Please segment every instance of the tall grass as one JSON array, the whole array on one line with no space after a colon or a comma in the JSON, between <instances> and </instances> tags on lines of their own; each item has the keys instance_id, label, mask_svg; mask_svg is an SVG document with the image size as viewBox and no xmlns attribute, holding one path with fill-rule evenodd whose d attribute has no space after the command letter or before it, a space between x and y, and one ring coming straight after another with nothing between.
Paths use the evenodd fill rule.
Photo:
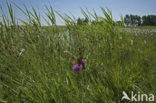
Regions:
<instances>
[{"instance_id":1,"label":"tall grass","mask_svg":"<svg viewBox=\"0 0 156 103\"><path fill-rule=\"evenodd\" d=\"M100 8L105 16L100 18L94 10L92 14L89 10L81 9L83 14L90 22L82 25L76 24L75 17L71 17L67 14L63 15L57 12L54 12L51 6L50 7L46 6L46 10L44 19L48 26L49 27L43 27L41 23L41 17L32 6L32 12L25 6L25 10L21 9L18 5L13 4L27 17L28 21L20 19L15 19L13 9L11 4L8 4L8 9L10 16L8 17L3 13L2 17L3 25L1 26L0 39L0 102L17 103L113 103L126 103L126 100L121 101L122 96L122 91L126 91L130 95L131 91L137 92L139 91L143 93L151 93L155 94L155 89L156 85L154 84L155 78L155 74L154 76L156 57L155 34L149 39L149 35L142 35L136 36L132 33L127 32L122 30L123 21L119 24L114 22L111 11L108 9ZM72 61L81 57L86 60L85 69L79 72L74 72L72 69ZM58 15L64 20L66 25L65 30L56 25L56 15ZM20 20L23 24L22 26L15 24ZM93 18L96 22L93 24L90 18ZM100 19L101 23L97 23ZM132 39L134 43L131 43ZM144 42L146 40L146 45Z\"/></svg>"}]
</instances>

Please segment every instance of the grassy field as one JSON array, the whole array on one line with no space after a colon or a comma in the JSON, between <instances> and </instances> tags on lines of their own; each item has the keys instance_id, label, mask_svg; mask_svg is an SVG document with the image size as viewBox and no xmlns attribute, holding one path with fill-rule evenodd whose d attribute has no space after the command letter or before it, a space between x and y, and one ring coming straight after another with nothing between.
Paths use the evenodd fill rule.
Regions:
<instances>
[{"instance_id":1,"label":"grassy field","mask_svg":"<svg viewBox=\"0 0 156 103\"><path fill-rule=\"evenodd\" d=\"M0 96L0 102L5 103L126 103L131 101L121 100L123 90L129 95L131 95L131 91L149 94L151 93L156 95L156 32L145 32L141 30L138 32L133 32L133 28L129 30L123 30L124 27L113 22L111 11L102 9L104 16L103 18L99 18L96 13L88 13L82 10L84 17L88 18L90 22L89 16L93 17L95 21L103 20L101 23L77 25L73 23L74 18L57 14L66 22L66 28L61 28L56 25L56 19L52 8L47 8L47 17L51 22L51 26L46 27L42 27L39 17L35 10L31 13L26 7L26 10L21 10L27 17L29 21L20 20L25 26L17 26L12 11L12 7L8 5L11 20L9 20L3 16L3 21L4 25L0 28ZM82 70L75 72L73 69L73 61L81 58L86 61Z\"/></svg>"},{"instance_id":2,"label":"grassy field","mask_svg":"<svg viewBox=\"0 0 156 103\"><path fill-rule=\"evenodd\" d=\"M156 26L137 26L134 28L144 29L156 29ZM129 26L126 28L133 28L135 27L133 26Z\"/></svg>"}]
</instances>

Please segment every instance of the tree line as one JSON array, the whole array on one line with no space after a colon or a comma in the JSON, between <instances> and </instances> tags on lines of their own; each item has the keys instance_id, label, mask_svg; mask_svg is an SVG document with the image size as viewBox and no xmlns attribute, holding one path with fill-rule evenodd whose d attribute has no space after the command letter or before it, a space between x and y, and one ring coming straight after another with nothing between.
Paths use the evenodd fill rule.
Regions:
<instances>
[{"instance_id":1,"label":"tree line","mask_svg":"<svg viewBox=\"0 0 156 103\"><path fill-rule=\"evenodd\" d=\"M124 20L124 24L128 26L156 26L156 15L143 15L145 16L131 15L133 14L129 15L127 15L129 14L125 15ZM82 18L78 18L77 20L77 24L81 25L89 22L89 20L87 18L83 19ZM97 21L92 21L92 25L93 24ZM120 24L121 21L117 21L117 24L119 22ZM97 22L100 23L100 21Z\"/></svg>"},{"instance_id":2,"label":"tree line","mask_svg":"<svg viewBox=\"0 0 156 103\"><path fill-rule=\"evenodd\" d=\"M129 14L125 15L124 20L125 25L130 26L156 26L156 15L149 15L145 16L147 15L140 17L142 16L134 15L127 15Z\"/></svg>"},{"instance_id":3,"label":"tree line","mask_svg":"<svg viewBox=\"0 0 156 103\"><path fill-rule=\"evenodd\" d=\"M82 18L78 18L77 20L77 24L80 25L85 24L83 23L88 23L90 21L86 18L84 19Z\"/></svg>"}]
</instances>

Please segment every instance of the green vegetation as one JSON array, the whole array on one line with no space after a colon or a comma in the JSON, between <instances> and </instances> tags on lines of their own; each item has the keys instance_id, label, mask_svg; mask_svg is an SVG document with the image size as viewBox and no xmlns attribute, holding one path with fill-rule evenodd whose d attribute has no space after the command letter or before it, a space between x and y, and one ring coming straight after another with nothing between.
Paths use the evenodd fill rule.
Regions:
<instances>
[{"instance_id":1,"label":"green vegetation","mask_svg":"<svg viewBox=\"0 0 156 103\"><path fill-rule=\"evenodd\" d=\"M141 17L137 15L125 15L124 19L124 23L128 26L131 26L129 25L134 26L134 25L137 26L135 25L140 26L156 26L156 15L149 15L145 16L147 15Z\"/></svg>"},{"instance_id":2,"label":"green vegetation","mask_svg":"<svg viewBox=\"0 0 156 103\"><path fill-rule=\"evenodd\" d=\"M156 26L135 26L137 27L132 26L128 26L125 28L132 28L145 29L156 29Z\"/></svg>"},{"instance_id":3,"label":"green vegetation","mask_svg":"<svg viewBox=\"0 0 156 103\"><path fill-rule=\"evenodd\" d=\"M155 95L156 83L156 75L154 75L156 72L156 33L150 34L143 33L135 35L135 33L120 29L123 24L123 18L121 24L113 22L111 11L103 9L104 18L98 17L95 11L93 14L87 11L82 10L85 18L87 18L88 22L81 25L74 23L76 20L67 15L63 16L61 14L57 13L66 23L66 28L56 26L56 14L51 7L47 8L46 18L45 21L50 20L49 27L42 27L40 20L40 16L36 12L34 8L32 13L25 6L25 10L23 10L16 5L27 17L29 21L19 20L25 25L23 26L16 25L16 21L14 17L12 6L8 3L8 7L10 15L10 19L3 14L2 18L3 24L1 27L0 36L0 102L5 103L5 102L12 103L126 103L129 101L125 100L121 101L122 96L122 91L126 91L130 95L131 91L144 93L148 94L151 93ZM81 57L86 60L85 68L78 72L74 72L72 69L72 61ZM96 21L93 25L91 22L90 15ZM100 23L95 23L100 20Z\"/></svg>"}]
</instances>

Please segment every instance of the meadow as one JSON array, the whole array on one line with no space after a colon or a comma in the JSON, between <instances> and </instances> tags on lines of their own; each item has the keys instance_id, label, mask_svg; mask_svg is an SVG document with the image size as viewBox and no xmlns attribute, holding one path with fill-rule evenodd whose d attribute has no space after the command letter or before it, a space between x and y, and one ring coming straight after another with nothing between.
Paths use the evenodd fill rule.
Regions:
<instances>
[{"instance_id":1,"label":"meadow","mask_svg":"<svg viewBox=\"0 0 156 103\"><path fill-rule=\"evenodd\" d=\"M3 25L0 28L0 102L3 103L134 103L131 101L125 100L121 100L123 90L129 95L131 95L131 91L138 93L154 94L156 97L156 33L154 27L144 27L140 28L136 27L129 27L131 28L124 27L122 16L121 19L121 23L114 22L112 15L109 9L100 8L105 16L99 17L96 12L92 12L82 9L83 16L88 19L89 23L85 23L81 25L76 24L76 19L73 15L62 14L53 11L52 7L45 7L47 8L45 20L48 26L42 26L41 24L40 17L34 8L32 13L26 6L24 10L15 5L27 17L27 21L20 19L18 21L22 22L23 26L17 25L16 19L15 19L12 6L8 3L8 9L10 17L5 16L5 12L2 16ZM84 66L82 70L76 71L73 70L73 61L80 59L85 60ZM58 15L65 21L66 25L65 27L59 27L56 23L56 15ZM93 19L95 23L91 23ZM145 100L143 103L147 103Z\"/></svg>"}]
</instances>

